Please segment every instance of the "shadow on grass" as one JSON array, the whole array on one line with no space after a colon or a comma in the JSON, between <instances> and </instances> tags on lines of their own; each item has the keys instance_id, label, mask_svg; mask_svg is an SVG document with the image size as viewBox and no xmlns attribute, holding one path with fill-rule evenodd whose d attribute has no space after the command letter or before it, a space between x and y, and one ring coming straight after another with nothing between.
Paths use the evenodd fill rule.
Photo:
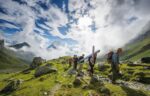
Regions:
<instances>
[{"instance_id":1,"label":"shadow on grass","mask_svg":"<svg viewBox=\"0 0 150 96\"><path fill-rule=\"evenodd\" d=\"M136 90L123 86L120 87L126 92L127 96L147 96L145 93L139 90Z\"/></svg>"}]
</instances>

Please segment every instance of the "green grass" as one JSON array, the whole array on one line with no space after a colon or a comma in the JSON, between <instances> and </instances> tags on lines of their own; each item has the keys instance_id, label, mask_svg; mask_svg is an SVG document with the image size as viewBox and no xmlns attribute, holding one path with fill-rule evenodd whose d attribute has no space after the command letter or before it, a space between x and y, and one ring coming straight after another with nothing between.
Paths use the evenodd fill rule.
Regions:
<instances>
[{"instance_id":1,"label":"green grass","mask_svg":"<svg viewBox=\"0 0 150 96\"><path fill-rule=\"evenodd\" d=\"M19 59L11 54L10 50L6 49L2 49L4 50L0 50L0 72L10 72L25 69L23 68L27 68L27 65L23 60Z\"/></svg>"},{"instance_id":2,"label":"green grass","mask_svg":"<svg viewBox=\"0 0 150 96\"><path fill-rule=\"evenodd\" d=\"M135 61L141 59L143 57L150 56L150 50L143 47L145 46L149 46L150 42L150 39L148 38L144 38L143 40L136 42L133 43L126 46L125 46L124 50L125 49L124 53L123 54L122 59L127 59L128 61L128 59L132 61Z\"/></svg>"},{"instance_id":3,"label":"green grass","mask_svg":"<svg viewBox=\"0 0 150 96\"><path fill-rule=\"evenodd\" d=\"M88 81L89 83L90 77L88 76L84 77L84 81L86 81L87 82L82 82L82 85L78 87L74 87L72 84L75 78L75 75L71 76L67 74L67 70L68 66L67 64L61 64L67 59L64 59L69 57L65 57L63 58L56 59L54 60L50 60L46 63L45 62L42 66L46 64L50 64L54 67L58 69L58 72L56 73L47 74L37 78L34 77L34 74L35 70L30 70L32 71L28 74L24 74L20 72L7 74L5 73L0 73L0 90L9 83L9 79L22 79L23 81L23 82L20 87L20 88L15 91L8 94L6 95L19 96L45 96L44 93L47 92L47 94L51 93L51 89L52 90L58 85L56 84L61 85L55 93L55 96L87 96L90 94L94 95L103 96L103 94L102 93L98 91L101 86L95 85L91 85L89 86L94 86L88 89L82 89L82 86L87 85ZM105 86L110 90L111 94L111 96L150 96L148 91L136 90L129 88L111 84L106 82L105 81ZM123 75L127 74L128 70L126 69L134 70L134 73L142 71L143 72L150 72L145 70L144 69L143 71L141 66L133 67L127 66L127 64L123 64L122 66L121 64L121 71L125 74ZM95 68L95 73L98 75L102 75L106 77L110 74L109 69L110 71L110 67L106 68L106 70L104 71L98 71L98 69L96 65ZM83 68L86 73L87 68L87 64L86 63L83 67ZM2 94L0 95L4 96L7 94ZM106 64L106 66L111 66L107 64ZM131 76L132 78L132 75ZM70 86L72 87L69 87Z\"/></svg>"}]
</instances>

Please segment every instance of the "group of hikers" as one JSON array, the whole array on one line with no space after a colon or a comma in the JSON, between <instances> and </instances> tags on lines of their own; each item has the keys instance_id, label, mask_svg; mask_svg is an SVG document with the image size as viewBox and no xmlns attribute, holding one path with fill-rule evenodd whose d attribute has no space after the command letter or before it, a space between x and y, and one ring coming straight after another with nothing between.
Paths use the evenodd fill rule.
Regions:
<instances>
[{"instance_id":1,"label":"group of hikers","mask_svg":"<svg viewBox=\"0 0 150 96\"><path fill-rule=\"evenodd\" d=\"M68 64L69 62L69 67L71 67L72 65L73 69L74 70L75 70L79 72L82 72L82 68L86 58L88 60L88 64L89 66L88 71L90 76L93 76L94 72L94 68L97 58L97 54L101 51L99 50L95 52L94 51L94 45L93 47L92 54L88 56L85 58L83 53L81 56L74 55L71 59L70 57ZM117 79L119 75L120 77L119 64L120 64L119 59L121 52L122 54L122 49L120 48L118 48L116 52L110 51L107 55L107 61L111 66L111 70L110 70L112 73L111 80L114 85L116 83L116 79Z\"/></svg>"}]
</instances>

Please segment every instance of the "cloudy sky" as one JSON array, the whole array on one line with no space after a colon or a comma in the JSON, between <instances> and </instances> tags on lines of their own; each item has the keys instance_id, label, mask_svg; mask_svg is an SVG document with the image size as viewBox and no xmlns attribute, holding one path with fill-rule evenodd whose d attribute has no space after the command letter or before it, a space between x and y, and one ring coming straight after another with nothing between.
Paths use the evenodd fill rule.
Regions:
<instances>
[{"instance_id":1,"label":"cloudy sky","mask_svg":"<svg viewBox=\"0 0 150 96\"><path fill-rule=\"evenodd\" d=\"M48 59L55 58L60 56L77 54L78 55L91 53L92 46L95 45L96 49L101 49L101 55L109 51L123 46L131 40L135 38L149 28L145 27L145 26L149 25L150 15L150 0L0 0L0 38L5 39L7 45L15 44L23 42L26 42L31 45L31 48L24 49L25 51L29 51L34 53L38 56L42 56L44 58ZM56 48L49 46L54 45Z\"/></svg>"}]
</instances>

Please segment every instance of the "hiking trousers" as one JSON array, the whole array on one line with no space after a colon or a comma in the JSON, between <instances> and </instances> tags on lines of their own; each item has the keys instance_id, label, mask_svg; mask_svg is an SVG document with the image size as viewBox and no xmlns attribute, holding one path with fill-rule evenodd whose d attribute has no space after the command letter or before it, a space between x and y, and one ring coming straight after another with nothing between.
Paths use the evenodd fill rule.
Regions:
<instances>
[{"instance_id":1,"label":"hiking trousers","mask_svg":"<svg viewBox=\"0 0 150 96\"><path fill-rule=\"evenodd\" d=\"M118 65L114 64L111 65L112 69L112 82L115 82L118 77L118 73L119 69Z\"/></svg>"}]
</instances>

